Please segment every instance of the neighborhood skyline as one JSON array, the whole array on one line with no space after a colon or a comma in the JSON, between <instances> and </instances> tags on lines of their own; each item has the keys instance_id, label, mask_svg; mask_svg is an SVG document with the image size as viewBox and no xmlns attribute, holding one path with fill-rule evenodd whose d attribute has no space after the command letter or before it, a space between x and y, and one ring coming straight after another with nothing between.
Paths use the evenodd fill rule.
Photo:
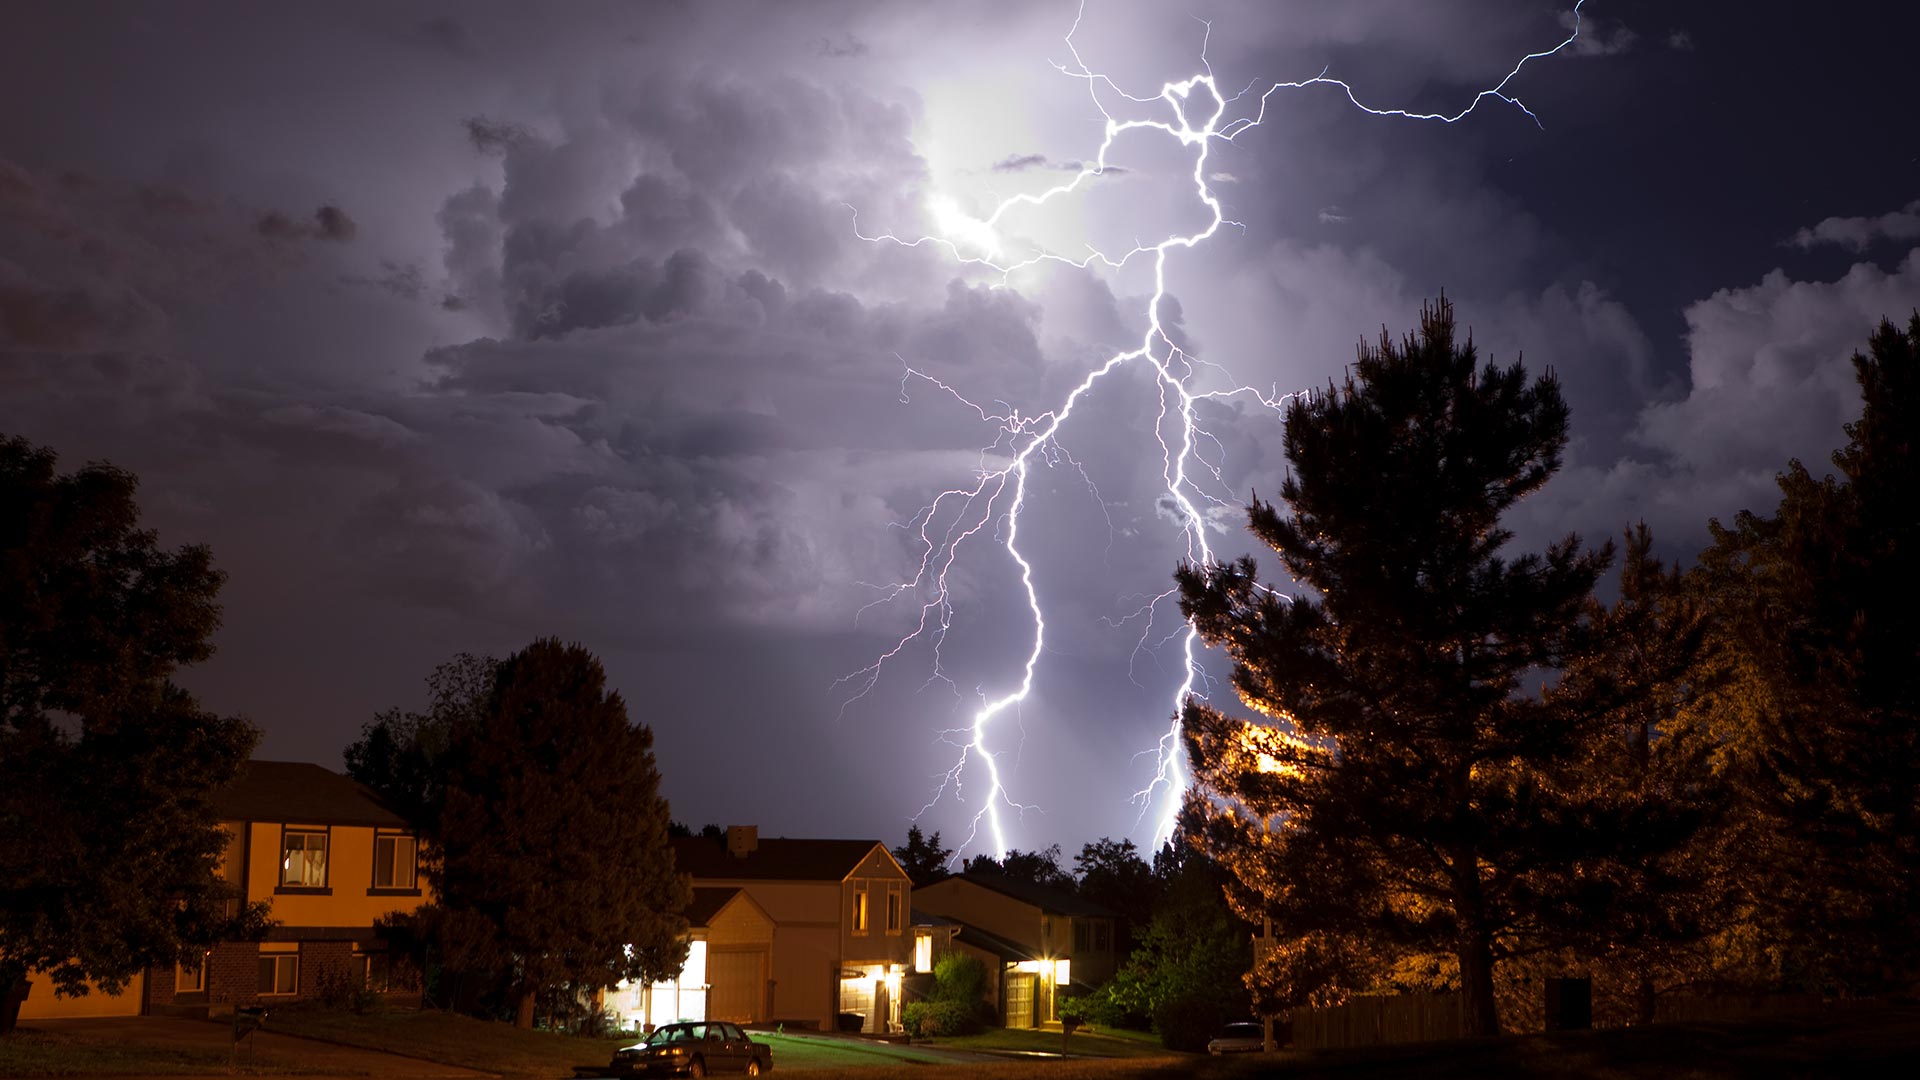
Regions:
<instances>
[{"instance_id":1,"label":"neighborhood skyline","mask_svg":"<svg viewBox=\"0 0 1920 1080\"><path fill-rule=\"evenodd\" d=\"M987 561L958 584L944 686L915 652L850 708L834 685L898 639L901 611L861 613L873 584L910 575L914 549L895 525L978 467L994 428L936 391L901 389L905 365L1027 414L1051 407L1093 357L1138 339L1141 277L1061 270L1000 283L937 252L863 244L855 227L921 233L936 194L978 213L995 198L1059 183L1099 142L1084 83L1055 71L1076 5L999 3L958 10L843 3L810 6L382 5L296 11L213 4L162 16L129 8L33 4L0 54L0 93L43 105L0 116L0 430L53 448L64 471L102 457L140 476L143 517L167 545L207 542L227 579L218 654L183 678L210 710L248 715L264 732L258 756L340 766L340 752L382 708L421 708L430 669L462 650L503 656L537 634L584 642L656 740L665 793L679 821L899 841L911 819L957 843L978 803L933 800L977 696L1003 693L1027 646L1011 567ZM1230 229L1169 282L1181 341L1248 384L1297 390L1340 378L1358 340L1412 330L1422 301L1446 292L1486 359L1557 372L1573 410L1568 467L1515 517L1526 547L1574 529L1595 544L1644 518L1663 556L1692 560L1709 519L1774 505L1773 474L1797 456L1819 475L1860 403L1846 360L1883 316L1901 323L1920 295L1920 157L1884 130L1904 92L1905 19L1781 4L1590 3L1586 36L1515 86L1541 126L1509 108L1443 128L1362 114L1335 93L1276 96L1263 129L1215 153ZM1034 480L1047 498L1025 528L1050 591L1047 666L1001 747L1015 799L1006 842L1023 850L1153 832L1126 798L1152 775L1141 760L1170 714L1176 652L1139 648L1139 599L1171 587L1177 531L1155 499L1160 463L1137 445L1156 400L1139 379L1091 402L1090 422ZM1078 44L1088 63L1146 94L1207 58L1224 86L1336 74L1376 103L1447 109L1565 31L1566 3L1373 6L1088 4ZM1168 226L1184 160L1141 144L1068 217L1029 226L1063 248ZM1230 495L1275 491L1285 470L1278 419L1255 408L1211 417ZM1208 535L1226 556L1257 550L1230 509Z\"/></svg>"}]
</instances>

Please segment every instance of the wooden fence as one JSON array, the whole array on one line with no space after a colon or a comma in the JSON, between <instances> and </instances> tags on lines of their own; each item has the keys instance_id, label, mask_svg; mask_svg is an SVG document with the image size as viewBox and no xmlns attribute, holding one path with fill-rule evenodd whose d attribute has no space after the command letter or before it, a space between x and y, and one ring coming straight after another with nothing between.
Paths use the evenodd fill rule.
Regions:
<instances>
[{"instance_id":1,"label":"wooden fence","mask_svg":"<svg viewBox=\"0 0 1920 1080\"><path fill-rule=\"evenodd\" d=\"M1655 1019L1659 1022L1695 1022L1742 1021L1770 1016L1797 1015L1820 1012L1823 1007L1822 997L1813 994L1716 994L1712 995L1664 996L1656 1000Z\"/></svg>"},{"instance_id":2,"label":"wooden fence","mask_svg":"<svg viewBox=\"0 0 1920 1080\"><path fill-rule=\"evenodd\" d=\"M1360 996L1343 1005L1325 1009L1298 1009L1293 1012L1292 1033L1294 1048L1307 1049L1380 1045L1454 1039L1462 1036L1459 998L1455 993L1428 995Z\"/></svg>"}]
</instances>

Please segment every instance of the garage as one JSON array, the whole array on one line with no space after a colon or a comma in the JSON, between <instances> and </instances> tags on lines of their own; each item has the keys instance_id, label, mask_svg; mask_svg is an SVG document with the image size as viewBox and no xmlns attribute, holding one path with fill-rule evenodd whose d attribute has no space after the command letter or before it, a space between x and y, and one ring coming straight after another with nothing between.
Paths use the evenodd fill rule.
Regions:
<instances>
[{"instance_id":1,"label":"garage","mask_svg":"<svg viewBox=\"0 0 1920 1080\"><path fill-rule=\"evenodd\" d=\"M766 991L769 967L769 952L765 947L713 946L709 950L707 975L709 981L708 1018L745 1024L765 1021Z\"/></svg>"}]
</instances>

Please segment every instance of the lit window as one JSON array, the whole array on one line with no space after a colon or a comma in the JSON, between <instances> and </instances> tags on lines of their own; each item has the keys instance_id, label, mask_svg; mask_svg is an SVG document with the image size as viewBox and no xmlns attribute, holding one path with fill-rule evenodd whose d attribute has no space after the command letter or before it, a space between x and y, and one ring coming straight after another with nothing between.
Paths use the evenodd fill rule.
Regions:
<instances>
[{"instance_id":1,"label":"lit window","mask_svg":"<svg viewBox=\"0 0 1920 1080\"><path fill-rule=\"evenodd\" d=\"M903 900L900 884L890 882L887 899L887 933L896 934L901 933L903 920Z\"/></svg>"},{"instance_id":2,"label":"lit window","mask_svg":"<svg viewBox=\"0 0 1920 1080\"><path fill-rule=\"evenodd\" d=\"M294 996L298 991L299 955L294 952L281 953L264 953L260 955L258 993L262 996Z\"/></svg>"},{"instance_id":3,"label":"lit window","mask_svg":"<svg viewBox=\"0 0 1920 1080\"><path fill-rule=\"evenodd\" d=\"M327 857L328 835L325 831L299 831L288 829L283 832L283 852L281 885L299 887L324 887L327 883Z\"/></svg>"},{"instance_id":4,"label":"lit window","mask_svg":"<svg viewBox=\"0 0 1920 1080\"><path fill-rule=\"evenodd\" d=\"M918 932L915 938L915 971L919 973L932 972L932 934L925 932Z\"/></svg>"},{"instance_id":5,"label":"lit window","mask_svg":"<svg viewBox=\"0 0 1920 1080\"><path fill-rule=\"evenodd\" d=\"M854 933L866 933L869 926L868 894L866 886L862 883L856 887L853 896L852 929Z\"/></svg>"},{"instance_id":6,"label":"lit window","mask_svg":"<svg viewBox=\"0 0 1920 1080\"><path fill-rule=\"evenodd\" d=\"M413 837L399 834L383 834L376 836L373 887L385 889L412 889L416 887L417 840Z\"/></svg>"}]
</instances>

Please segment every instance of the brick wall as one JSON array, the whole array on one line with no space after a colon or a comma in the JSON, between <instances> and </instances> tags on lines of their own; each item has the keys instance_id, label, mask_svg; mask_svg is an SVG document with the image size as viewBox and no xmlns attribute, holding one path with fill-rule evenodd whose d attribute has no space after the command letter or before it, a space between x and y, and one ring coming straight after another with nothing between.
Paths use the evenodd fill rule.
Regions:
<instances>
[{"instance_id":1,"label":"brick wall","mask_svg":"<svg viewBox=\"0 0 1920 1080\"><path fill-rule=\"evenodd\" d=\"M213 1005L252 1005L257 999L258 962L259 950L257 944L249 942L216 944L208 963L208 1002Z\"/></svg>"}]
</instances>

